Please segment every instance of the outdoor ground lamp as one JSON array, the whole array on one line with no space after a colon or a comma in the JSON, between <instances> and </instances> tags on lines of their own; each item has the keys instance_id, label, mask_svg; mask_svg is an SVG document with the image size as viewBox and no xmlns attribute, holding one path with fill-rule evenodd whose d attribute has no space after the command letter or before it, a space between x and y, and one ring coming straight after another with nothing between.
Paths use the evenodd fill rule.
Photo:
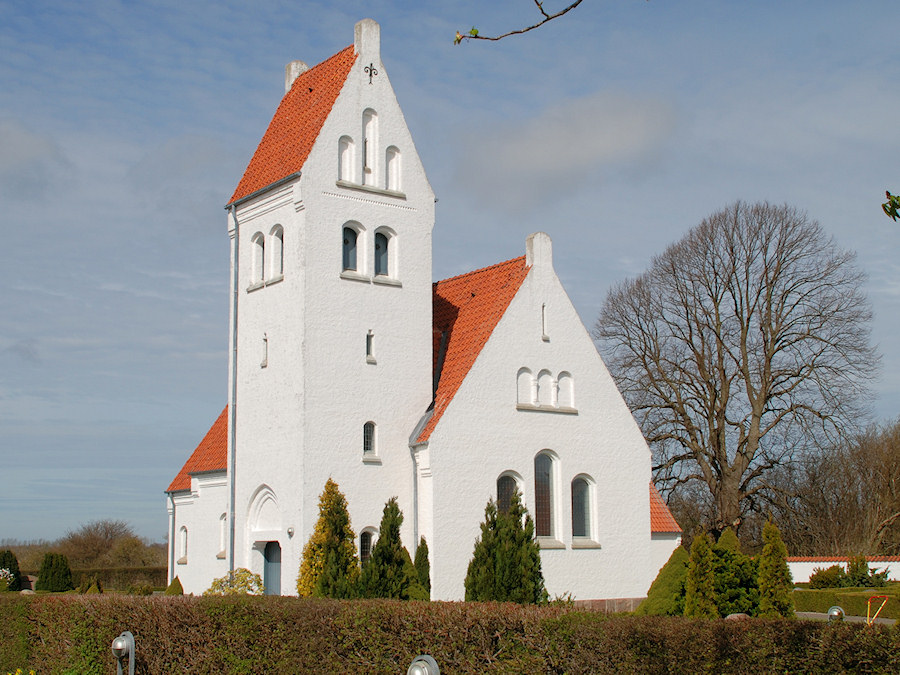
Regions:
<instances>
[{"instance_id":1,"label":"outdoor ground lamp","mask_svg":"<svg viewBox=\"0 0 900 675\"><path fill-rule=\"evenodd\" d=\"M117 660L117 675L123 675L123 659L128 659L128 675L134 675L135 671L135 664L134 660L135 650L135 643L133 635L130 631L123 631L120 635L113 640L111 647L112 652Z\"/></svg>"}]
</instances>

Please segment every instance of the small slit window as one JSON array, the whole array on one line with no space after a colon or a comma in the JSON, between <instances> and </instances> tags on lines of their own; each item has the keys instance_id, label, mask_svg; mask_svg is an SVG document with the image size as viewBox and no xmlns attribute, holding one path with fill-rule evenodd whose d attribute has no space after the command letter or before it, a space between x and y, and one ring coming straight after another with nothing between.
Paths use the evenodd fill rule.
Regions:
<instances>
[{"instance_id":1,"label":"small slit window","mask_svg":"<svg viewBox=\"0 0 900 675\"><path fill-rule=\"evenodd\" d=\"M353 140L348 136L342 136L339 141L339 179L348 182L355 182L354 170L355 166L355 150Z\"/></svg>"},{"instance_id":2,"label":"small slit window","mask_svg":"<svg viewBox=\"0 0 900 675\"><path fill-rule=\"evenodd\" d=\"M343 245L342 266L344 271L357 271L357 248L358 232L352 227L345 226L343 229Z\"/></svg>"},{"instance_id":3,"label":"small slit window","mask_svg":"<svg viewBox=\"0 0 900 675\"><path fill-rule=\"evenodd\" d=\"M188 543L188 532L186 526L181 526L179 533L179 558L178 562L182 564L186 563L187 559Z\"/></svg>"},{"instance_id":4,"label":"small slit window","mask_svg":"<svg viewBox=\"0 0 900 675\"><path fill-rule=\"evenodd\" d=\"M259 283L265 280L265 237L261 232L257 232L252 239L252 267L251 278L253 283Z\"/></svg>"},{"instance_id":5,"label":"small slit window","mask_svg":"<svg viewBox=\"0 0 900 675\"><path fill-rule=\"evenodd\" d=\"M363 452L364 456L370 456L374 455L376 451L375 442L375 425L372 421L364 423L363 434Z\"/></svg>"},{"instance_id":6,"label":"small slit window","mask_svg":"<svg viewBox=\"0 0 900 675\"><path fill-rule=\"evenodd\" d=\"M271 235L271 247L270 257L271 261L270 268L271 272L270 277L274 278L283 275L283 230L280 225L276 225L273 229Z\"/></svg>"},{"instance_id":7,"label":"small slit window","mask_svg":"<svg viewBox=\"0 0 900 675\"><path fill-rule=\"evenodd\" d=\"M366 109L363 114L363 184L373 186L377 186L377 168L376 159L378 150L377 147L377 115L375 111L371 109Z\"/></svg>"},{"instance_id":8,"label":"small slit window","mask_svg":"<svg viewBox=\"0 0 900 675\"><path fill-rule=\"evenodd\" d=\"M386 152L386 189L399 192L401 189L400 173L401 169L401 158L399 149L394 146L390 146Z\"/></svg>"}]
</instances>

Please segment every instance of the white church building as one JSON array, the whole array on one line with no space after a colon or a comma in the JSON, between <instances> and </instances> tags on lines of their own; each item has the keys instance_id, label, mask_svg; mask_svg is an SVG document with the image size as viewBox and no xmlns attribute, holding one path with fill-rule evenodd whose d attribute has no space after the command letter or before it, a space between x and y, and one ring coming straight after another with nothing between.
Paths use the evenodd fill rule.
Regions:
<instances>
[{"instance_id":1,"label":"white church building","mask_svg":"<svg viewBox=\"0 0 900 675\"><path fill-rule=\"evenodd\" d=\"M412 556L422 535L429 546L433 600L462 600L464 579L489 497L503 505L517 486L535 522L546 586L551 597L568 593L578 600L642 599L682 533L651 482L651 452L554 271L550 236L541 232L529 236L519 257L433 284L432 279L432 229L435 223L435 198L380 57L380 26L368 18L356 24L354 43L312 69L297 60L286 67L286 93L226 208L231 250L229 385L226 407L167 489L170 579L178 576L186 592L200 593L231 569L244 567L262 575L268 593L294 595L302 551L318 519L318 498L330 476L346 496L361 558L369 556L386 500L395 496L404 515L402 538Z\"/></svg>"}]
</instances>

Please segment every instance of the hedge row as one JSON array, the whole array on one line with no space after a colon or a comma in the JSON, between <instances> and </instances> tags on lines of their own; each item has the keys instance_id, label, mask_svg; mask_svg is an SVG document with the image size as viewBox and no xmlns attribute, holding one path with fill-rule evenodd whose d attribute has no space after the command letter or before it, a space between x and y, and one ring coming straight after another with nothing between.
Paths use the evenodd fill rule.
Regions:
<instances>
[{"instance_id":1,"label":"hedge row","mask_svg":"<svg viewBox=\"0 0 900 675\"><path fill-rule=\"evenodd\" d=\"M83 576L88 578L95 577L102 585L104 589L126 590L130 587L140 585L148 585L154 588L163 589L167 586L167 567L146 567L84 568L72 568L72 579L75 586L79 585ZM21 573L37 576L38 571L24 571Z\"/></svg>"},{"instance_id":2,"label":"hedge row","mask_svg":"<svg viewBox=\"0 0 900 675\"><path fill-rule=\"evenodd\" d=\"M528 606L494 603L304 600L294 598L242 597L22 596L0 597L0 673L32 668L41 673L111 674L116 671L109 644L123 629L135 634L137 673L294 673L338 671L376 673L404 673L415 654L432 653L445 673L515 672L520 673L748 673L895 672L900 659L900 630L852 624L779 620L707 621L670 617L610 616L578 610L569 605Z\"/></svg>"},{"instance_id":3,"label":"hedge row","mask_svg":"<svg viewBox=\"0 0 900 675\"><path fill-rule=\"evenodd\" d=\"M841 607L846 615L866 617L867 613L867 600L874 595L888 595L888 600L884 607L879 614L879 618L887 618L900 619L900 597L898 597L896 586L887 588L837 589L794 590L792 594L796 612L826 612L831 607L836 605ZM882 603L881 599L872 601L872 615L876 612Z\"/></svg>"}]
</instances>

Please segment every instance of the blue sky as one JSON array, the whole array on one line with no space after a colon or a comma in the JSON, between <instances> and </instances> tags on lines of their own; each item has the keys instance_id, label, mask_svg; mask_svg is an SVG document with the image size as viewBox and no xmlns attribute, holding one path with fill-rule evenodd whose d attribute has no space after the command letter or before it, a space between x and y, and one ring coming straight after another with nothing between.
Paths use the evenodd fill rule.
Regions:
<instances>
[{"instance_id":1,"label":"blue sky","mask_svg":"<svg viewBox=\"0 0 900 675\"><path fill-rule=\"evenodd\" d=\"M900 45L895 35L900 11L895 0L849 3L829 0L784 2L587 0L576 11L532 33L495 43L451 44L454 33L476 24L483 33L501 32L533 19L530 0L421 2L259 2L40 2L0 1L0 225L5 263L0 285L0 538L55 538L91 519L126 519L144 536L161 541L167 527L163 491L226 401L228 242L223 208L283 94L283 65L295 58L315 64L352 42L354 22L368 16L382 24L382 57L438 199L433 271L439 279L522 254L527 233L543 229L553 237L556 268L585 324L592 327L610 284L641 272L654 256L706 216L735 200L787 202L808 211L841 246L857 250L875 315L872 334L883 355L883 376L875 383L874 420L900 415L900 266L897 261L900 228L880 213L884 190L900 191Z\"/></svg>"}]
</instances>

